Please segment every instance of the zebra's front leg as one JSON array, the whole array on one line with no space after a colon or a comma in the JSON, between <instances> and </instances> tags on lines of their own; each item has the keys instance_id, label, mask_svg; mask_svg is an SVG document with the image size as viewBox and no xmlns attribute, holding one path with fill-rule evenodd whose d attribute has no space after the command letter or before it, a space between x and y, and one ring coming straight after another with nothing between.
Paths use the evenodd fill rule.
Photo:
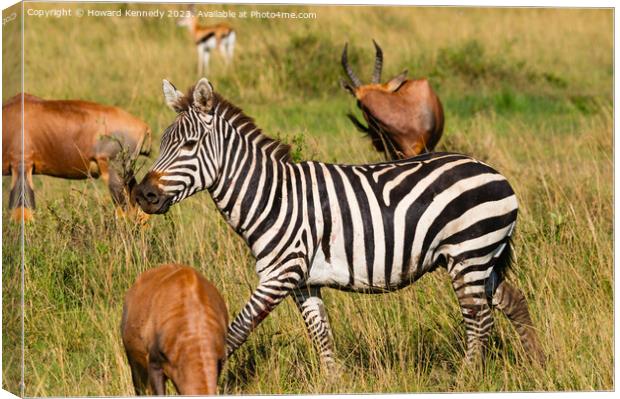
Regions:
<instances>
[{"instance_id":1,"label":"zebra's front leg","mask_svg":"<svg viewBox=\"0 0 620 399\"><path fill-rule=\"evenodd\" d=\"M305 322L310 337L318 351L322 365L331 370L335 365L333 349L333 341L331 329L328 318L320 293L319 287L302 287L294 291L294 300Z\"/></svg>"},{"instance_id":2,"label":"zebra's front leg","mask_svg":"<svg viewBox=\"0 0 620 399\"><path fill-rule=\"evenodd\" d=\"M287 296L296 288L297 288L305 275L305 269L301 266L295 266L286 268L280 272L276 271L268 275L259 284L252 294L250 299L228 328L227 341L227 357L230 357L234 351L242 345L247 339L251 331Z\"/></svg>"}]
</instances>

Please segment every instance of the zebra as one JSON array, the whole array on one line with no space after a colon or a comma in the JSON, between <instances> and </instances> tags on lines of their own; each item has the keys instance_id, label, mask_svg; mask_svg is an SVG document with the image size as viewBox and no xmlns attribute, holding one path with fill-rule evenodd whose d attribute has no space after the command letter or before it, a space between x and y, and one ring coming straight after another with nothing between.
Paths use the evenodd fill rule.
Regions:
<instances>
[{"instance_id":1,"label":"zebra","mask_svg":"<svg viewBox=\"0 0 620 399\"><path fill-rule=\"evenodd\" d=\"M165 101L177 114L175 121L163 132L159 157L131 194L141 208L148 214L163 214L174 204L202 190L208 190L218 209L230 225L245 241L255 258L259 283L248 301L228 328L227 357L244 343L253 329L287 296L292 297L305 323L310 337L318 351L321 364L329 369L336 364L331 330L320 289L326 287L349 291L380 293L397 290L411 284L425 274L439 267L447 269L465 321L467 364L483 358L493 321L492 308L498 307L515 326L526 353L534 360L544 363L544 356L522 292L503 277L510 260L511 236L515 228L518 206L515 194L505 178L486 164L465 155L450 153L431 153L403 160L363 165L340 165L309 161L296 163L290 160L290 147L263 134L251 118L216 92L207 78L202 78L185 95L164 79L163 86Z\"/></svg>"}]
</instances>

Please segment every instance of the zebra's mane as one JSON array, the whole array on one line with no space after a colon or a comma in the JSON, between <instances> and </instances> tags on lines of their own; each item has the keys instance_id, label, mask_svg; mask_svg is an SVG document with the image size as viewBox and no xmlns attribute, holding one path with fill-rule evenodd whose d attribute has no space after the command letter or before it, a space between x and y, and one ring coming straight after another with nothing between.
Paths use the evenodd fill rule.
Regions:
<instances>
[{"instance_id":1,"label":"zebra's mane","mask_svg":"<svg viewBox=\"0 0 620 399\"><path fill-rule=\"evenodd\" d=\"M291 146L280 141L267 136L262 131L255 123L253 118L245 114L241 109L224 98L219 93L214 93L214 102L213 107L215 114L227 120L235 130L244 135L252 134L253 136L260 135L262 138L257 146L264 149L266 154L274 159L286 161L290 160L290 154Z\"/></svg>"},{"instance_id":2,"label":"zebra's mane","mask_svg":"<svg viewBox=\"0 0 620 399\"><path fill-rule=\"evenodd\" d=\"M256 125L253 118L245 114L242 109L231 103L218 93L214 92L212 108L214 113L218 116L228 121L234 129L243 135L247 135L251 134L255 136L259 135L263 138L258 143L259 148L263 149L266 155L276 160L289 161L290 157L291 146L280 141L269 137L263 133L261 129ZM193 96L194 87L192 86L181 100L182 102L178 104L184 109L188 109L191 105L191 100Z\"/></svg>"}]
</instances>

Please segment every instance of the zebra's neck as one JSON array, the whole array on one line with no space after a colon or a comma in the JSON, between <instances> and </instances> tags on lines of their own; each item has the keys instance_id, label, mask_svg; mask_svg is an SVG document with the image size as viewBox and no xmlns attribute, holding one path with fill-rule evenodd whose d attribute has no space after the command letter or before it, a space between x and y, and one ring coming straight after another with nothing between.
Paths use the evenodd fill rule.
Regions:
<instances>
[{"instance_id":1,"label":"zebra's neck","mask_svg":"<svg viewBox=\"0 0 620 399\"><path fill-rule=\"evenodd\" d=\"M224 129L220 130L222 144L219 146L217 179L209 190L216 205L233 229L243 237L255 254L261 250L258 238L263 236L274 224L278 218L278 213L288 200L287 185L288 176L292 165L288 162L288 153L289 147L262 134L251 120L240 121L233 116L224 121Z\"/></svg>"}]
</instances>

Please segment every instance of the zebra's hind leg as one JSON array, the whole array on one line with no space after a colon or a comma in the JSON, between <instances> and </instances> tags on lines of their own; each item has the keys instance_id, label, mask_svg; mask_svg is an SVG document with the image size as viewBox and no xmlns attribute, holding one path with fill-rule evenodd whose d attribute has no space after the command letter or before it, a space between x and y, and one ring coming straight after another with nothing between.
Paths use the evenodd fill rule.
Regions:
<instances>
[{"instance_id":1,"label":"zebra's hind leg","mask_svg":"<svg viewBox=\"0 0 620 399\"><path fill-rule=\"evenodd\" d=\"M527 355L542 366L546 364L546 359L539 342L536 331L533 325L529 311L526 299L521 291L504 280L498 286L493 296L492 301L493 305L502 311L512 323L518 333L524 349Z\"/></svg>"},{"instance_id":2,"label":"zebra's hind leg","mask_svg":"<svg viewBox=\"0 0 620 399\"><path fill-rule=\"evenodd\" d=\"M333 341L331 329L328 318L320 293L319 287L303 287L294 291L294 300L303 318L312 341L319 353L321 364L328 369L333 369L335 365L333 349Z\"/></svg>"},{"instance_id":3,"label":"zebra's hind leg","mask_svg":"<svg viewBox=\"0 0 620 399\"><path fill-rule=\"evenodd\" d=\"M494 323L491 307L485 293L485 284L489 268L484 265L475 265L470 262L466 262L457 263L450 271L452 278L452 284L456 294L464 321L466 332L466 363L470 364L474 363L481 364L484 359L491 329Z\"/></svg>"}]
</instances>

